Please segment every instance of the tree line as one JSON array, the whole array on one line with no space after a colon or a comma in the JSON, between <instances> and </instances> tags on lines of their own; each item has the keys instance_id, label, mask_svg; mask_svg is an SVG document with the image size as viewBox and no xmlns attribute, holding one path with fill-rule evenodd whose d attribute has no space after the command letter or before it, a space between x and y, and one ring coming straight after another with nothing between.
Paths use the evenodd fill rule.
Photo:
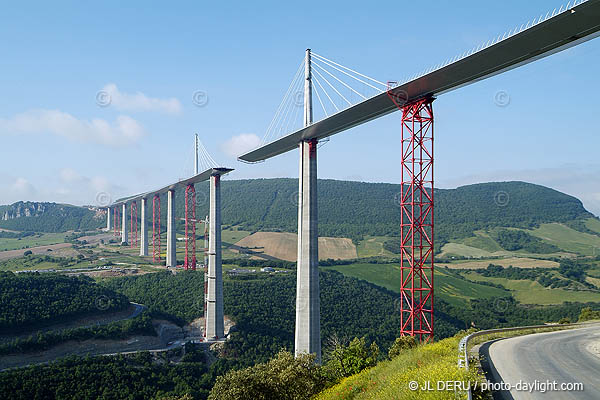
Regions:
<instances>
[{"instance_id":1,"label":"tree line","mask_svg":"<svg viewBox=\"0 0 600 400\"><path fill-rule=\"evenodd\" d=\"M104 287L98 285L89 277L73 277L56 274L22 273L18 274L5 271L0 273L0 332L15 332L65 321L86 315L117 311L125 309L129 304L127 297Z\"/></svg>"}]
</instances>

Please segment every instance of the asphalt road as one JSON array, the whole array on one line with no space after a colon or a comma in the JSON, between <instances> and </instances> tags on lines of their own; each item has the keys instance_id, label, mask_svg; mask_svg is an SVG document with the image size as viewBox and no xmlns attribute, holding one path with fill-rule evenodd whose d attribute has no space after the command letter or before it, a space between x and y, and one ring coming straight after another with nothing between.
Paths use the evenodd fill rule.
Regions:
<instances>
[{"instance_id":1,"label":"asphalt road","mask_svg":"<svg viewBox=\"0 0 600 400\"><path fill-rule=\"evenodd\" d=\"M562 331L536 334L495 341L481 347L480 353L489 360L489 379L494 382L504 382L512 385L511 390L502 390L494 393L494 399L600 399L600 354L594 352L590 347L595 346L597 352L600 347L600 323L588 327ZM536 381L544 384L555 381L559 390L548 390L543 393L541 385L531 391L523 390L516 390L515 385L520 382L524 382L535 385ZM583 391L560 390L560 384L583 383Z\"/></svg>"}]
</instances>

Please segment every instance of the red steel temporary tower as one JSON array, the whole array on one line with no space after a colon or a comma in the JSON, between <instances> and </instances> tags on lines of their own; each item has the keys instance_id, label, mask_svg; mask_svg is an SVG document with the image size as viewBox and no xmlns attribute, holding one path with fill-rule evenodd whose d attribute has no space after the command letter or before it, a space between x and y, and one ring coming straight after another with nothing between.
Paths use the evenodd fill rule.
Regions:
<instances>
[{"instance_id":1,"label":"red steel temporary tower","mask_svg":"<svg viewBox=\"0 0 600 400\"><path fill-rule=\"evenodd\" d=\"M407 104L401 97L388 91L388 95L402 112L401 167L401 192L398 199L401 210L401 260L400 265L401 275L400 300L401 328L400 332L402 336L413 336L420 341L432 341L434 332L434 306L433 302L434 256L434 210L433 167L433 118L432 97L425 97Z\"/></svg>"},{"instance_id":2,"label":"red steel temporary tower","mask_svg":"<svg viewBox=\"0 0 600 400\"><path fill-rule=\"evenodd\" d=\"M196 270L196 262L197 264L196 255L196 196L195 189L193 184L187 184L185 192L185 253L184 268L185 270L189 269Z\"/></svg>"},{"instance_id":3,"label":"red steel temporary tower","mask_svg":"<svg viewBox=\"0 0 600 400\"><path fill-rule=\"evenodd\" d=\"M130 242L130 247L132 247L137 246L138 242L137 229L137 203L138 202L134 201L130 203L130 236L131 234Z\"/></svg>"},{"instance_id":4,"label":"red steel temporary tower","mask_svg":"<svg viewBox=\"0 0 600 400\"><path fill-rule=\"evenodd\" d=\"M153 230L152 235L153 257L153 262L160 262L161 258L161 244L160 240L161 230L161 224L160 220L161 216L160 205L160 197L158 193L153 196Z\"/></svg>"}]
</instances>

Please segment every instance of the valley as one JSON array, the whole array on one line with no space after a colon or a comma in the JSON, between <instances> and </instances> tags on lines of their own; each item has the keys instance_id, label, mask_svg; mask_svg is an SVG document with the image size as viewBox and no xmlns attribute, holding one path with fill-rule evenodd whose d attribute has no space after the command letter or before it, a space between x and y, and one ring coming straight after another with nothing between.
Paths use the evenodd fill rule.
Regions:
<instances>
[{"instance_id":1,"label":"valley","mask_svg":"<svg viewBox=\"0 0 600 400\"><path fill-rule=\"evenodd\" d=\"M106 361L77 361L77 366L92 362L128 369L120 360L139 367L142 374L159 367L168 391L176 393L176 380L163 366L167 360L179 372L191 367L200 381L186 380L185 390L203 398L219 373L268 361L280 348L293 349L297 243L295 205L290 201L295 185L292 179L254 180L224 182L223 233L224 308L231 331L223 344L205 346L183 344L202 333L204 277L202 265L195 271L164 267L166 232L161 231L161 262L154 262L151 256L140 257L138 248L120 244L112 232L103 232L105 217L100 210L76 209L73 218L66 217L73 226L92 225L85 229L56 230L53 216L38 215L31 225L26 217L0 222L0 272L8 293L15 282L30 280L31 288L59 277L75 280L85 290L107 294L89 296L79 304L84 308L74 314L30 309L7 294L0 302L0 311L22 307L23 321L36 321L36 315L45 315L42 325L30 326L25 322L6 322L20 333L3 334L0 346L0 368L41 364L28 370L35 375L58 369L70 374L63 357L119 353L125 358L106 357ZM545 323L564 319L575 321L583 307L600 308L600 223L575 198L535 185L508 181L439 192L437 207L440 230L435 262L436 339L452 337L463 329ZM400 285L398 220L400 211L393 201L398 185L323 181L320 209L325 216L319 241L322 337L324 342L334 337L364 337L386 350L397 336ZM517 206L513 209L495 206L492 195L499 190L506 191L516 198L544 197L554 205L525 212ZM240 204L238 195L243 189L257 192L255 208ZM176 254L181 265L185 252L183 225L178 223ZM204 232L201 224L196 237L199 263L203 263ZM0 382L22 376L19 369L0 373ZM459 207L461 196L474 197L474 206L468 210ZM261 210L261 197L270 195L274 200L268 210ZM132 317L129 302L143 304L142 312ZM152 351L151 360L136 365L146 351ZM466 218L467 213L488 215L480 219ZM361 215L354 225L347 222L350 215ZM335 195L344 200L332 202ZM72 210L63 205L60 212Z\"/></svg>"}]
</instances>

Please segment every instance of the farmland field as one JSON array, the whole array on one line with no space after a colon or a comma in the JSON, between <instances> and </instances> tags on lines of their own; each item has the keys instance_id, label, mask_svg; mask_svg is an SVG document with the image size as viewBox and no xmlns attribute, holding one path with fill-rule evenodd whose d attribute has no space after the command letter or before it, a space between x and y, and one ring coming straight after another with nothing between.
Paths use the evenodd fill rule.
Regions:
<instances>
[{"instance_id":1,"label":"farmland field","mask_svg":"<svg viewBox=\"0 0 600 400\"><path fill-rule=\"evenodd\" d=\"M467 281L455 276L450 272L436 267L434 279L434 288L437 296L451 304L460 306L464 306L470 298L486 298L507 296L508 292L504 290ZM400 269L398 265L390 264L373 264L355 263L357 264L344 265L322 268L336 270L346 275L367 281L395 292L399 294L400 282Z\"/></svg>"}]
</instances>

